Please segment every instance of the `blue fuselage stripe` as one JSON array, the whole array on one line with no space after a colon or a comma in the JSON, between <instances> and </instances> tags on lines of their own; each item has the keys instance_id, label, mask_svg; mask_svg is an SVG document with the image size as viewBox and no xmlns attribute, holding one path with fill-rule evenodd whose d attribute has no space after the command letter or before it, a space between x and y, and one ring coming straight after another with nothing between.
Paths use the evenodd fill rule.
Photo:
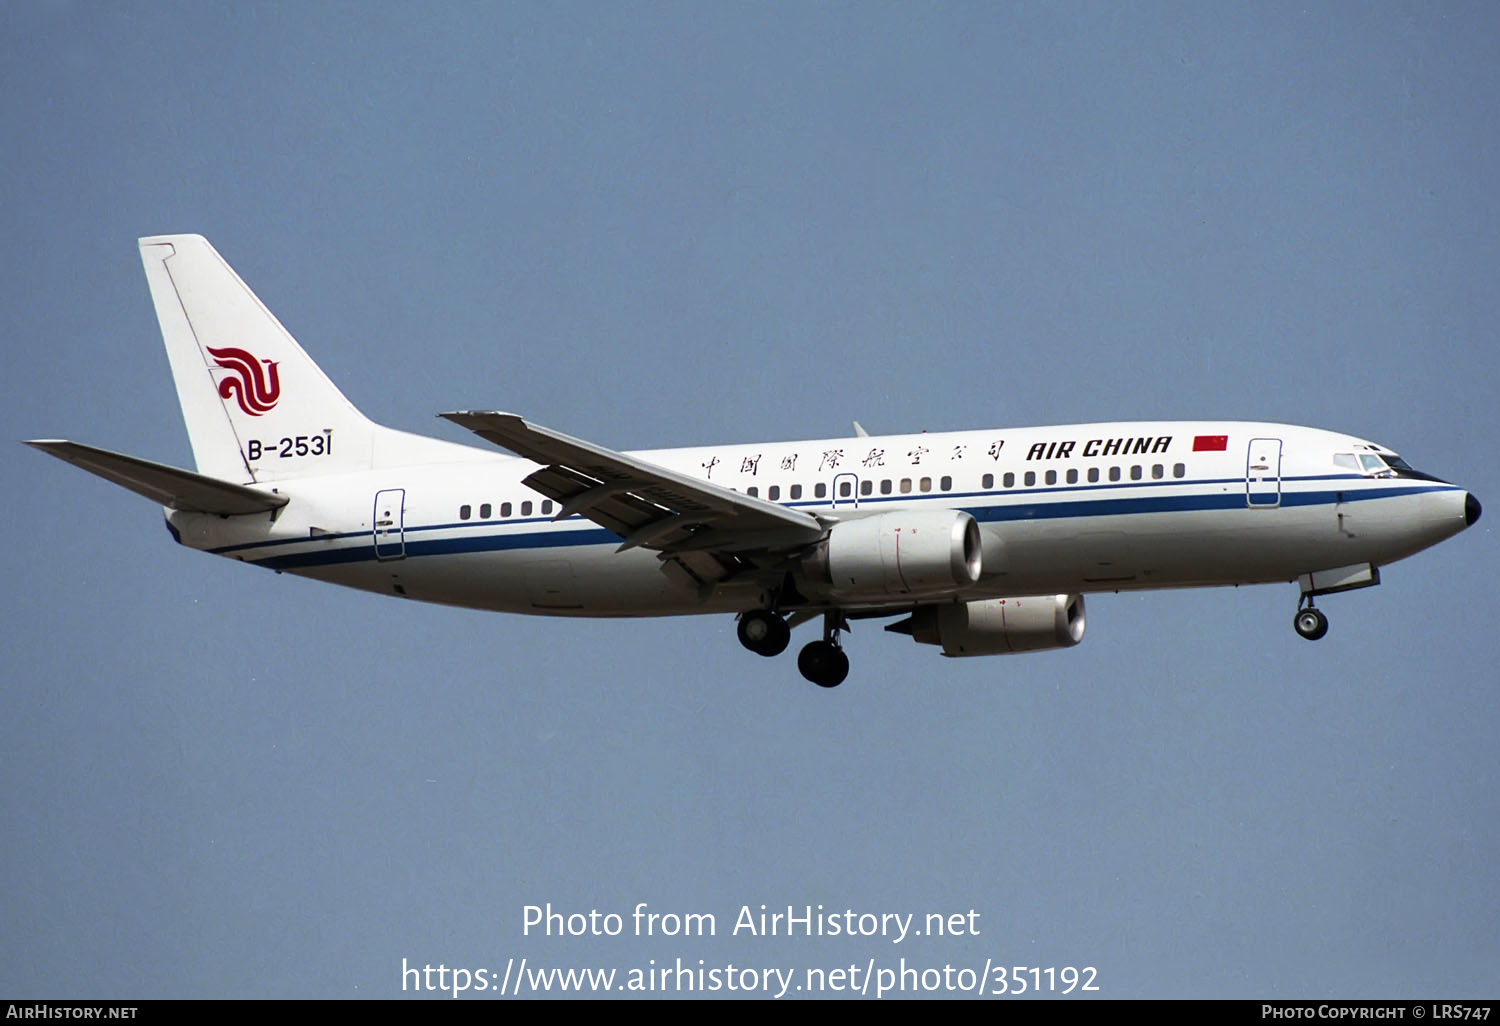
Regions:
<instances>
[{"instance_id":1,"label":"blue fuselage stripe","mask_svg":"<svg viewBox=\"0 0 1500 1026\"><path fill-rule=\"evenodd\" d=\"M520 521L418 525L405 528L403 538L382 538L381 553L388 556L401 552L406 558L515 550L619 544L620 536L601 527L538 530L525 529L528 525L553 523L549 518ZM1136 496L1119 498L1080 498L1044 502L1014 501L956 506L983 523L1118 516L1155 513L1223 511L1248 508L1245 490L1227 492ZM271 540L212 549L215 554L235 556L271 569L292 570L376 560L376 550L369 531L325 535L311 540ZM1462 491L1453 485L1433 484L1413 487L1371 488L1346 491L1281 491L1278 504L1272 489L1270 508L1330 505L1438 491ZM1023 492L877 496L860 497L860 505L942 499L953 500L1028 496L1044 490ZM256 548L296 545L299 551L257 558L240 555ZM423 538L419 535L452 530L484 531L455 537ZM366 538L367 543L329 548L334 542ZM802 504L828 509L827 501L821 502ZM1153 483L1134 487L1162 487Z\"/></svg>"}]
</instances>

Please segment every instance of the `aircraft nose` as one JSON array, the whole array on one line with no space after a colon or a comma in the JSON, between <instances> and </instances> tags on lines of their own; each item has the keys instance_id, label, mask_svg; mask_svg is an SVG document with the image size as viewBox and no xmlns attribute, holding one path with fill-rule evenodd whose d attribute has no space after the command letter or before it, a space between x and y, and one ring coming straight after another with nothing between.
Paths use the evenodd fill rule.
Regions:
<instances>
[{"instance_id":1,"label":"aircraft nose","mask_svg":"<svg viewBox=\"0 0 1500 1026\"><path fill-rule=\"evenodd\" d=\"M1472 526L1480 517L1482 513L1482 507L1478 500L1471 493L1467 493L1465 503L1465 517L1467 526Z\"/></svg>"}]
</instances>

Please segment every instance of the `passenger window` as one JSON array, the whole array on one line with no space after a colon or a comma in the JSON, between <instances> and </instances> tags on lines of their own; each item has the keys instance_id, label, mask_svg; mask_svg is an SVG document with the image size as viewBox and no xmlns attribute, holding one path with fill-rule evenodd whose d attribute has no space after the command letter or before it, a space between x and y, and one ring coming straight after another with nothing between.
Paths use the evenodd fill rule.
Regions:
<instances>
[{"instance_id":1,"label":"passenger window","mask_svg":"<svg viewBox=\"0 0 1500 1026\"><path fill-rule=\"evenodd\" d=\"M467 504L460 506L459 513L461 520L468 520L471 516L471 506Z\"/></svg>"},{"instance_id":2,"label":"passenger window","mask_svg":"<svg viewBox=\"0 0 1500 1026\"><path fill-rule=\"evenodd\" d=\"M1034 485L1036 481L1036 476L1035 472L1027 471L1024 476L1024 482L1025 486L1030 487Z\"/></svg>"},{"instance_id":3,"label":"passenger window","mask_svg":"<svg viewBox=\"0 0 1500 1026\"><path fill-rule=\"evenodd\" d=\"M758 486L751 486L746 489L746 494L752 497L758 497Z\"/></svg>"},{"instance_id":4,"label":"passenger window","mask_svg":"<svg viewBox=\"0 0 1500 1026\"><path fill-rule=\"evenodd\" d=\"M779 499L780 495L780 490L779 486L773 486L768 487L768 499L774 501Z\"/></svg>"},{"instance_id":5,"label":"passenger window","mask_svg":"<svg viewBox=\"0 0 1500 1026\"><path fill-rule=\"evenodd\" d=\"M541 513L545 515L550 515L553 511L553 502L550 500L544 500L541 505Z\"/></svg>"},{"instance_id":6,"label":"passenger window","mask_svg":"<svg viewBox=\"0 0 1500 1026\"><path fill-rule=\"evenodd\" d=\"M1131 480L1140 480L1142 477L1142 467L1139 465L1132 465L1130 474Z\"/></svg>"},{"instance_id":7,"label":"passenger window","mask_svg":"<svg viewBox=\"0 0 1500 1026\"><path fill-rule=\"evenodd\" d=\"M882 495L888 495L892 493L892 481L889 479L883 479L880 483L880 491Z\"/></svg>"},{"instance_id":8,"label":"passenger window","mask_svg":"<svg viewBox=\"0 0 1500 1026\"><path fill-rule=\"evenodd\" d=\"M799 484L794 484L790 486L789 494L791 499L794 500L800 499L802 494L802 486Z\"/></svg>"},{"instance_id":9,"label":"passenger window","mask_svg":"<svg viewBox=\"0 0 1500 1026\"><path fill-rule=\"evenodd\" d=\"M921 492L926 493L932 491L932 481L930 477L925 477L920 479L919 486Z\"/></svg>"},{"instance_id":10,"label":"passenger window","mask_svg":"<svg viewBox=\"0 0 1500 1026\"><path fill-rule=\"evenodd\" d=\"M1185 477L1185 464L1179 463L1174 465L1173 472L1173 476L1178 479Z\"/></svg>"},{"instance_id":11,"label":"passenger window","mask_svg":"<svg viewBox=\"0 0 1500 1026\"><path fill-rule=\"evenodd\" d=\"M1112 466L1109 470L1109 480L1113 482L1121 480L1121 472L1119 466Z\"/></svg>"},{"instance_id":12,"label":"passenger window","mask_svg":"<svg viewBox=\"0 0 1500 1026\"><path fill-rule=\"evenodd\" d=\"M940 487L942 491L948 491L952 489L952 480L951 476L945 476L940 479Z\"/></svg>"},{"instance_id":13,"label":"passenger window","mask_svg":"<svg viewBox=\"0 0 1500 1026\"><path fill-rule=\"evenodd\" d=\"M479 518L486 520L490 518L492 509L491 504L485 503L480 506L479 513Z\"/></svg>"},{"instance_id":14,"label":"passenger window","mask_svg":"<svg viewBox=\"0 0 1500 1026\"><path fill-rule=\"evenodd\" d=\"M981 483L983 489L992 489L994 485L994 474L984 474Z\"/></svg>"},{"instance_id":15,"label":"passenger window","mask_svg":"<svg viewBox=\"0 0 1500 1026\"><path fill-rule=\"evenodd\" d=\"M1067 472L1066 479L1069 484L1075 484L1078 480L1078 471L1075 469L1069 469Z\"/></svg>"},{"instance_id":16,"label":"passenger window","mask_svg":"<svg viewBox=\"0 0 1500 1026\"><path fill-rule=\"evenodd\" d=\"M1098 482L1100 477L1099 468L1095 467L1089 468L1087 478L1090 483Z\"/></svg>"},{"instance_id":17,"label":"passenger window","mask_svg":"<svg viewBox=\"0 0 1500 1026\"><path fill-rule=\"evenodd\" d=\"M1045 483L1048 485L1055 485L1057 482L1057 472L1054 470L1049 470L1045 472Z\"/></svg>"},{"instance_id":18,"label":"passenger window","mask_svg":"<svg viewBox=\"0 0 1500 1026\"><path fill-rule=\"evenodd\" d=\"M500 513L502 518L509 518L512 514L512 503L508 502L503 502L500 507Z\"/></svg>"},{"instance_id":19,"label":"passenger window","mask_svg":"<svg viewBox=\"0 0 1500 1026\"><path fill-rule=\"evenodd\" d=\"M1014 487L1015 481L1015 477L1014 473L1008 472L1004 474L1003 481L1003 486L1008 489Z\"/></svg>"},{"instance_id":20,"label":"passenger window","mask_svg":"<svg viewBox=\"0 0 1500 1026\"><path fill-rule=\"evenodd\" d=\"M912 490L912 480L907 478L902 478L900 484L900 490L901 494L909 494Z\"/></svg>"},{"instance_id":21,"label":"passenger window","mask_svg":"<svg viewBox=\"0 0 1500 1026\"><path fill-rule=\"evenodd\" d=\"M522 516L531 516L533 509L533 504L531 500L521 502L520 511Z\"/></svg>"},{"instance_id":22,"label":"passenger window","mask_svg":"<svg viewBox=\"0 0 1500 1026\"><path fill-rule=\"evenodd\" d=\"M1160 479L1164 477L1164 466L1157 464L1159 465L1153 465L1152 470L1152 475L1153 479Z\"/></svg>"},{"instance_id":23,"label":"passenger window","mask_svg":"<svg viewBox=\"0 0 1500 1026\"><path fill-rule=\"evenodd\" d=\"M861 495L871 495L873 492L874 483L871 479L866 479L861 482Z\"/></svg>"},{"instance_id":24,"label":"passenger window","mask_svg":"<svg viewBox=\"0 0 1500 1026\"><path fill-rule=\"evenodd\" d=\"M850 497L852 491L852 487L851 483L847 481L840 482L839 491L840 497Z\"/></svg>"},{"instance_id":25,"label":"passenger window","mask_svg":"<svg viewBox=\"0 0 1500 1026\"><path fill-rule=\"evenodd\" d=\"M825 497L827 492L826 485L820 482L815 484L814 497L820 499Z\"/></svg>"}]
</instances>

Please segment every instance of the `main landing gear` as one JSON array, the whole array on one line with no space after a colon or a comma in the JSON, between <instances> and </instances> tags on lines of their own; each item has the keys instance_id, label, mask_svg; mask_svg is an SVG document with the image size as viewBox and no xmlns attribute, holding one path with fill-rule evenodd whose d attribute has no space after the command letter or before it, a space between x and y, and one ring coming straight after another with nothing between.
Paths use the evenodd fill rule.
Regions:
<instances>
[{"instance_id":1,"label":"main landing gear","mask_svg":"<svg viewBox=\"0 0 1500 1026\"><path fill-rule=\"evenodd\" d=\"M832 688L843 682L849 673L849 661L838 641L839 632L848 630L847 621L836 610L824 613L824 637L803 647L798 656L798 668L805 678L821 687ZM774 656L786 650L790 639L790 626L782 616L768 609L761 608L748 611L740 615L737 631L740 642L748 649L763 656Z\"/></svg>"},{"instance_id":2,"label":"main landing gear","mask_svg":"<svg viewBox=\"0 0 1500 1026\"><path fill-rule=\"evenodd\" d=\"M839 631L849 629L841 614L830 610L824 614L824 640L811 642L802 648L798 658L798 669L806 679L824 688L832 688L843 682L847 677L850 665L847 655L843 652L838 639Z\"/></svg>"},{"instance_id":3,"label":"main landing gear","mask_svg":"<svg viewBox=\"0 0 1500 1026\"><path fill-rule=\"evenodd\" d=\"M1311 641L1319 640L1326 635L1329 625L1327 616L1313 606L1313 596L1305 593L1299 603L1299 608L1294 618L1294 628L1301 637Z\"/></svg>"},{"instance_id":4,"label":"main landing gear","mask_svg":"<svg viewBox=\"0 0 1500 1026\"><path fill-rule=\"evenodd\" d=\"M790 638L790 627L781 616L766 609L755 609L741 615L737 631L740 642L748 649L760 655L768 657L778 655L787 648Z\"/></svg>"}]
</instances>

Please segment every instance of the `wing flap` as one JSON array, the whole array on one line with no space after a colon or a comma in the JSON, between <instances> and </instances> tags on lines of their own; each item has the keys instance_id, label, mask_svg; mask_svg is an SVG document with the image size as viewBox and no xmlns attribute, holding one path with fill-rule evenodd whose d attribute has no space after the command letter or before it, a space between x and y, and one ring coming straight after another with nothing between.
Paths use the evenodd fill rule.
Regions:
<instances>
[{"instance_id":1,"label":"wing flap","mask_svg":"<svg viewBox=\"0 0 1500 1026\"><path fill-rule=\"evenodd\" d=\"M545 467L529 475L523 482L540 493L558 501L561 505L556 520L578 513L622 536L666 515L671 511L630 493L628 481L603 484L571 468L553 465Z\"/></svg>"},{"instance_id":2,"label":"wing flap","mask_svg":"<svg viewBox=\"0 0 1500 1026\"><path fill-rule=\"evenodd\" d=\"M226 515L241 515L273 511L287 504L287 497L118 453L64 440L30 440L26 444L172 509Z\"/></svg>"}]
</instances>

